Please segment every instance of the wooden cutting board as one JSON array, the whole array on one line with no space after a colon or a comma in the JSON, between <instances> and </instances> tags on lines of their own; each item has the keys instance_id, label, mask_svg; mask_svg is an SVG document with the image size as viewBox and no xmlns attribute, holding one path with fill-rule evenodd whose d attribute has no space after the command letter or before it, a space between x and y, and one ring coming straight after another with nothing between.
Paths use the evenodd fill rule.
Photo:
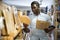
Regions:
<instances>
[{"instance_id":1,"label":"wooden cutting board","mask_svg":"<svg viewBox=\"0 0 60 40\"><path fill-rule=\"evenodd\" d=\"M39 29L44 29L49 27L50 23L45 21L37 20L36 24L36 28Z\"/></svg>"}]
</instances>

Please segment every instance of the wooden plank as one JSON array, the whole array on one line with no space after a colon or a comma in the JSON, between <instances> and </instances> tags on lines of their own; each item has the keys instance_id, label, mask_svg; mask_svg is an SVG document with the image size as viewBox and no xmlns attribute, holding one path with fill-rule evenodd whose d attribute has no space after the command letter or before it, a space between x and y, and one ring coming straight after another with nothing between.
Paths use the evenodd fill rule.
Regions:
<instances>
[{"instance_id":1,"label":"wooden plank","mask_svg":"<svg viewBox=\"0 0 60 40\"><path fill-rule=\"evenodd\" d=\"M3 36L2 35L1 40L14 40L13 37L9 36Z\"/></svg>"},{"instance_id":2,"label":"wooden plank","mask_svg":"<svg viewBox=\"0 0 60 40\"><path fill-rule=\"evenodd\" d=\"M58 32L57 34L58 31L57 28L58 24L57 19L57 13L60 11L56 11L54 15L55 21L55 28L56 26L54 36L54 40L58 40L57 39Z\"/></svg>"},{"instance_id":3,"label":"wooden plank","mask_svg":"<svg viewBox=\"0 0 60 40\"><path fill-rule=\"evenodd\" d=\"M50 25L50 23L45 21L37 20L36 24L36 28L39 29L43 29L44 31L44 29L49 27ZM42 26L42 24L43 24L43 25Z\"/></svg>"},{"instance_id":4,"label":"wooden plank","mask_svg":"<svg viewBox=\"0 0 60 40\"><path fill-rule=\"evenodd\" d=\"M4 20L3 18L3 22L4 28L2 28L1 33L2 35L6 35L7 33L5 27ZM4 17L3 14L2 8L3 9L1 5L0 6L0 16L3 17Z\"/></svg>"},{"instance_id":5,"label":"wooden plank","mask_svg":"<svg viewBox=\"0 0 60 40\"><path fill-rule=\"evenodd\" d=\"M16 34L17 31L14 26L14 22L13 17L11 12L10 14L7 10L3 10L6 23L6 26L8 35L9 35L13 36L15 32Z\"/></svg>"},{"instance_id":6,"label":"wooden plank","mask_svg":"<svg viewBox=\"0 0 60 40\"><path fill-rule=\"evenodd\" d=\"M5 19L7 32L7 35L12 36L14 39L22 29L21 29L20 25L14 24L14 20L18 21L16 20L18 19L14 19L15 15L13 18L13 13L11 7L7 6L10 7L8 9L4 8L1 10L3 10L3 14ZM18 27L18 29L15 28Z\"/></svg>"},{"instance_id":7,"label":"wooden plank","mask_svg":"<svg viewBox=\"0 0 60 40\"><path fill-rule=\"evenodd\" d=\"M13 15L14 19L13 17L15 24L15 28L17 31L14 36L15 38L18 34L18 33L22 31L22 29L20 25L21 22L20 22L17 12L16 14L17 10L14 9L16 9L13 5L12 10ZM15 11L16 11L16 12L15 13Z\"/></svg>"}]
</instances>

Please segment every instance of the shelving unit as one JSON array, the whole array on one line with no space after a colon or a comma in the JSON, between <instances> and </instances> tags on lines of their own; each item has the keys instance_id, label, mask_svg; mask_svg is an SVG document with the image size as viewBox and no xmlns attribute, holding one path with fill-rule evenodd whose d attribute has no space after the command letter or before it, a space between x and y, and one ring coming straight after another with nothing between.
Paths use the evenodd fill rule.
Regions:
<instances>
[{"instance_id":1,"label":"shelving unit","mask_svg":"<svg viewBox=\"0 0 60 40\"><path fill-rule=\"evenodd\" d=\"M14 9L13 11L14 7L12 10L12 7L3 3L1 3L0 8L0 10L3 15L5 21L5 25L3 26L6 27L1 30L3 30L1 34L2 34L2 39L0 36L1 39L0 40L14 40L15 36L16 37L20 32L21 34L19 37L23 38L22 37L22 30L21 26L17 24L19 22L17 22L19 18L17 16L17 19L14 19L16 16L13 17L14 13ZM14 20L16 20L16 23L14 23ZM1 15L1 14L0 13L0 15ZM5 33L5 31L6 31L6 32Z\"/></svg>"},{"instance_id":2,"label":"shelving unit","mask_svg":"<svg viewBox=\"0 0 60 40\"><path fill-rule=\"evenodd\" d=\"M56 8L55 12L55 28L56 26L55 30L55 34L54 32L55 38L54 40L59 40L60 39L59 35L60 37L60 28L58 26L59 22L57 22L58 14L59 13L60 13L60 11L59 11L56 9L58 6L58 0L55 0L55 8L56 6L55 10ZM58 37L59 37L59 38L58 39Z\"/></svg>"}]
</instances>

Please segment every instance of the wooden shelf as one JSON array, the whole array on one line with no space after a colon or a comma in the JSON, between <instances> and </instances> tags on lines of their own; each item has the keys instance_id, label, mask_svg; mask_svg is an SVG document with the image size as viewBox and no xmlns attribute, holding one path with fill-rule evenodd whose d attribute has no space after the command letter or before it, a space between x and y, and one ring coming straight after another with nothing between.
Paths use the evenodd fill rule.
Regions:
<instances>
[{"instance_id":1,"label":"wooden shelf","mask_svg":"<svg viewBox=\"0 0 60 40\"><path fill-rule=\"evenodd\" d=\"M59 28L56 30L60 30Z\"/></svg>"}]
</instances>

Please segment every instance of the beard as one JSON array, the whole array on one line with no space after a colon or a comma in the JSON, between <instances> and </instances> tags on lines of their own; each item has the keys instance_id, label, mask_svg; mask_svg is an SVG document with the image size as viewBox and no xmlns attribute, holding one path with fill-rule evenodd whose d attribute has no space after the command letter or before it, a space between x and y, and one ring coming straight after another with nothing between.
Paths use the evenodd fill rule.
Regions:
<instances>
[{"instance_id":1,"label":"beard","mask_svg":"<svg viewBox=\"0 0 60 40\"><path fill-rule=\"evenodd\" d=\"M39 15L41 13L38 11L32 12L36 15Z\"/></svg>"}]
</instances>

